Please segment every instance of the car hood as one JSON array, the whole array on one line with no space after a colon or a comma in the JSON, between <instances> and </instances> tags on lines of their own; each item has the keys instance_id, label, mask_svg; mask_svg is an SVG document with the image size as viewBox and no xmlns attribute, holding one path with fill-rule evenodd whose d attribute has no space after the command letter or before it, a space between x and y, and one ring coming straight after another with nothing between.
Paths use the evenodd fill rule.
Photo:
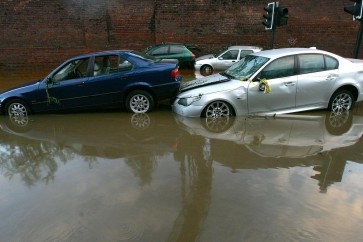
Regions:
<instances>
[{"instance_id":1,"label":"car hood","mask_svg":"<svg viewBox=\"0 0 363 242\"><path fill-rule=\"evenodd\" d=\"M182 92L193 89L201 87L225 82L230 81L228 78L218 73L218 74L211 75L206 77L197 79L187 82L183 83L180 88L180 92Z\"/></svg>"},{"instance_id":2,"label":"car hood","mask_svg":"<svg viewBox=\"0 0 363 242\"><path fill-rule=\"evenodd\" d=\"M207 54L209 55L204 55L197 58L196 57L196 61L202 60L215 58L216 57L212 54Z\"/></svg>"},{"instance_id":3,"label":"car hood","mask_svg":"<svg viewBox=\"0 0 363 242\"><path fill-rule=\"evenodd\" d=\"M27 88L31 87L40 82L40 80L35 80L37 81L31 81L17 86L13 88L12 88L0 93L0 95L15 91L19 89Z\"/></svg>"}]
</instances>

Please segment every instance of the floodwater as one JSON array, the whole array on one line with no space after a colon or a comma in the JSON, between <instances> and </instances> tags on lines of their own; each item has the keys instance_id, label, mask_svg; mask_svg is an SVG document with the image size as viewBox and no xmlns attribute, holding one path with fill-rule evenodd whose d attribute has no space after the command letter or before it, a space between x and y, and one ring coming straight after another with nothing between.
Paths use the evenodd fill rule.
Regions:
<instances>
[{"instance_id":1,"label":"floodwater","mask_svg":"<svg viewBox=\"0 0 363 242\"><path fill-rule=\"evenodd\" d=\"M272 117L243 117L222 119L217 122L196 118L184 118L174 115L168 106L163 105L150 114L133 114L116 111L110 112L35 115L22 119L12 120L6 117L0 117L0 226L0 241L200 241L361 241L363 236L363 113L362 105L357 105L353 111L337 117L326 111ZM36 77L24 75L15 81L3 77L0 81L0 91L10 87L16 82L24 82L26 77ZM195 78L192 70L184 73L186 80Z\"/></svg>"}]
</instances>

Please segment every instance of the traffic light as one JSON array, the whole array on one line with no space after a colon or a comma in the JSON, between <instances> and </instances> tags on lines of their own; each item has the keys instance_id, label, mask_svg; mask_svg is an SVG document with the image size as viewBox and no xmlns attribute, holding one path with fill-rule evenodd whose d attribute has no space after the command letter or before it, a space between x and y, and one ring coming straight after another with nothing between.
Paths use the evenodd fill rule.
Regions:
<instances>
[{"instance_id":1,"label":"traffic light","mask_svg":"<svg viewBox=\"0 0 363 242\"><path fill-rule=\"evenodd\" d=\"M288 15L288 9L281 6L278 6L276 12L277 12L276 19L276 26L282 26L287 25Z\"/></svg>"},{"instance_id":2,"label":"traffic light","mask_svg":"<svg viewBox=\"0 0 363 242\"><path fill-rule=\"evenodd\" d=\"M363 0L349 0L355 3L354 4L350 6L344 7L344 11L352 15L353 15L353 20L357 20L362 21L362 8Z\"/></svg>"},{"instance_id":3,"label":"traffic light","mask_svg":"<svg viewBox=\"0 0 363 242\"><path fill-rule=\"evenodd\" d=\"M263 16L265 19L263 23L264 27L265 25L265 30L270 30L275 28L274 22L275 12L275 2L270 2L272 3L268 3L268 5L263 9L267 12Z\"/></svg>"}]
</instances>

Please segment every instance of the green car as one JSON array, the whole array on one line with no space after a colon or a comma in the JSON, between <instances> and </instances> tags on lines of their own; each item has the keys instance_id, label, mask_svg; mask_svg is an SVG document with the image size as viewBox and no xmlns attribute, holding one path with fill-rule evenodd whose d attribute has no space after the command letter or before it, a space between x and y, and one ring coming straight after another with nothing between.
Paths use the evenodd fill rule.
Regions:
<instances>
[{"instance_id":1,"label":"green car","mask_svg":"<svg viewBox=\"0 0 363 242\"><path fill-rule=\"evenodd\" d=\"M195 59L196 55L191 51L190 52L189 48L193 48L194 49L199 50L197 46L193 45L189 45L177 43L163 43L148 47L145 51L145 54L152 56L156 58L165 59L178 59L180 68L194 68Z\"/></svg>"}]
</instances>

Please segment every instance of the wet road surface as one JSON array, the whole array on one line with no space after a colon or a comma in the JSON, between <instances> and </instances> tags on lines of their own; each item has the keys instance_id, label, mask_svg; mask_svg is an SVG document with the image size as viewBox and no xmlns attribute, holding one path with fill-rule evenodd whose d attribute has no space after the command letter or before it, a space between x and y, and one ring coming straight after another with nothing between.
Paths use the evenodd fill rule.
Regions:
<instances>
[{"instance_id":1,"label":"wet road surface","mask_svg":"<svg viewBox=\"0 0 363 242\"><path fill-rule=\"evenodd\" d=\"M33 115L27 118L14 120L0 116L0 216L0 241L360 241L363 234L363 139L363 112L361 104L348 114L338 117L324 111L279 116L275 118L245 117L222 119L217 122L196 118L184 118L173 114L166 104L149 114L133 114L116 111L73 114L59 114ZM3 77L0 81L0 90L25 82L26 74L24 80L10 82ZM192 71L184 71L185 81L195 77Z\"/></svg>"}]
</instances>

